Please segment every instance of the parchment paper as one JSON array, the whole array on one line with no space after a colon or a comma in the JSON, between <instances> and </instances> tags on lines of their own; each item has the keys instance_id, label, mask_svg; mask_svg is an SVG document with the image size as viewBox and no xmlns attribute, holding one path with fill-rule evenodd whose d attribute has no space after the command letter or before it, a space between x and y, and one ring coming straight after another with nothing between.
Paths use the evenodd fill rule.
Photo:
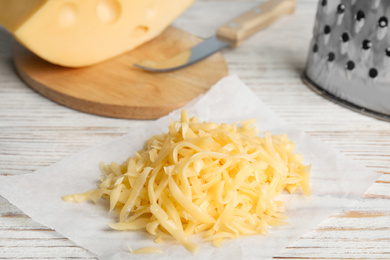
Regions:
<instances>
[{"instance_id":1,"label":"parchment paper","mask_svg":"<svg viewBox=\"0 0 390 260\"><path fill-rule=\"evenodd\" d=\"M307 198L301 192L291 196L281 195L287 202L287 213L291 225L270 229L269 235L248 236L225 242L223 247L217 248L195 236L190 239L200 244L200 251L194 256L178 243L167 236L163 245L155 244L152 237L145 232L139 231L124 232L111 230L106 224L117 221L116 215L108 213L107 203L67 203L62 200L63 195L83 192L95 188L101 172L99 168L100 161L107 163L113 161L121 163L142 147L145 141L154 134L167 132L169 116L176 120L180 118L180 110L172 112L170 115L157 120L146 128L135 131L114 140L90 148L55 164L27 175L0 177L0 194L36 221L53 229L95 254L102 259L233 259L266 259L271 258L297 238L329 216L345 209L365 191L377 178L378 174L368 170L326 145L287 124L276 115L235 75L223 79L203 95L186 106L190 116L196 115L203 121L210 121L230 123L246 119L257 118L257 123L262 131L269 131L273 134L287 133L289 138L297 144L296 151L304 156L306 164L312 164L311 177L312 196ZM160 247L165 253L156 255L134 255L129 253L128 245L135 249L148 246Z\"/></svg>"}]
</instances>

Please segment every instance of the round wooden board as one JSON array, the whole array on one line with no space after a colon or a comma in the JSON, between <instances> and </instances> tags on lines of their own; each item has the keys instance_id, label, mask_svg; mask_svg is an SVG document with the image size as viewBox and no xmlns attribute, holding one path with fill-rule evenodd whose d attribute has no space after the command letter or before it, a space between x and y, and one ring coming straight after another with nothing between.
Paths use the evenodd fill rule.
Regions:
<instances>
[{"instance_id":1,"label":"round wooden board","mask_svg":"<svg viewBox=\"0 0 390 260\"><path fill-rule=\"evenodd\" d=\"M51 64L38 57L18 43L15 43L13 54L16 69L20 77L32 88L44 96L58 103L80 111L109 117L135 119L156 119L184 105L197 96L205 92L220 79L228 74L228 67L222 55L218 53L198 63L176 71L160 73L149 72L133 67L132 64L144 59L157 61L166 59L201 42L201 39L182 30L170 27L157 37L134 50L117 57L96 65L82 68L67 68Z\"/></svg>"}]
</instances>

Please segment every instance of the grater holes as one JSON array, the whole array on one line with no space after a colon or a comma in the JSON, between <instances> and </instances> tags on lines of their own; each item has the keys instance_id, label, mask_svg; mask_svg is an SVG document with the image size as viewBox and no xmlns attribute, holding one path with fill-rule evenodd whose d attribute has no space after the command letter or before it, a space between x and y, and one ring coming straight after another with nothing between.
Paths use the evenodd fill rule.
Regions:
<instances>
[{"instance_id":1,"label":"grater holes","mask_svg":"<svg viewBox=\"0 0 390 260\"><path fill-rule=\"evenodd\" d=\"M322 0L321 4L322 6L326 6L327 4L327 0Z\"/></svg>"},{"instance_id":2,"label":"grater holes","mask_svg":"<svg viewBox=\"0 0 390 260\"><path fill-rule=\"evenodd\" d=\"M385 16L381 17L378 21L378 25L380 28L384 28L388 26L388 21L387 17L383 17Z\"/></svg>"},{"instance_id":3,"label":"grater holes","mask_svg":"<svg viewBox=\"0 0 390 260\"><path fill-rule=\"evenodd\" d=\"M328 60L329 62L333 62L334 61L336 57L334 52L330 52L328 55Z\"/></svg>"},{"instance_id":4,"label":"grater holes","mask_svg":"<svg viewBox=\"0 0 390 260\"><path fill-rule=\"evenodd\" d=\"M337 8L337 13L339 14L343 14L345 11L345 5L343 4L339 4Z\"/></svg>"},{"instance_id":5,"label":"grater holes","mask_svg":"<svg viewBox=\"0 0 390 260\"><path fill-rule=\"evenodd\" d=\"M369 71L369 76L372 78L376 78L378 75L378 70L375 68L371 68Z\"/></svg>"},{"instance_id":6,"label":"grater holes","mask_svg":"<svg viewBox=\"0 0 390 260\"><path fill-rule=\"evenodd\" d=\"M388 24L388 18L384 16L383 16L379 18L378 22L378 26L376 35L378 40L381 40L386 36Z\"/></svg>"},{"instance_id":7,"label":"grater holes","mask_svg":"<svg viewBox=\"0 0 390 260\"><path fill-rule=\"evenodd\" d=\"M365 39L362 43L362 47L364 50L368 50L371 49L372 45L371 41L370 41L366 39L366 41Z\"/></svg>"},{"instance_id":8,"label":"grater holes","mask_svg":"<svg viewBox=\"0 0 390 260\"><path fill-rule=\"evenodd\" d=\"M361 21L365 19L365 13L361 10L359 10L356 14L355 18L357 21Z\"/></svg>"},{"instance_id":9,"label":"grater holes","mask_svg":"<svg viewBox=\"0 0 390 260\"><path fill-rule=\"evenodd\" d=\"M386 48L385 52L387 57L390 57L390 47Z\"/></svg>"},{"instance_id":10,"label":"grater holes","mask_svg":"<svg viewBox=\"0 0 390 260\"><path fill-rule=\"evenodd\" d=\"M319 48L318 45L319 44L314 43L316 44L314 44L312 49L313 53L317 53Z\"/></svg>"},{"instance_id":11,"label":"grater holes","mask_svg":"<svg viewBox=\"0 0 390 260\"><path fill-rule=\"evenodd\" d=\"M350 37L348 33L347 32L344 32L343 34L342 32L341 39L343 42L348 42L350 39Z\"/></svg>"},{"instance_id":12,"label":"grater holes","mask_svg":"<svg viewBox=\"0 0 390 260\"><path fill-rule=\"evenodd\" d=\"M355 66L355 63L354 62L350 60L350 62L349 60L346 64L346 69L350 71L354 70Z\"/></svg>"},{"instance_id":13,"label":"grater holes","mask_svg":"<svg viewBox=\"0 0 390 260\"><path fill-rule=\"evenodd\" d=\"M324 34L330 34L331 30L331 27L329 25L325 25L324 30Z\"/></svg>"}]
</instances>

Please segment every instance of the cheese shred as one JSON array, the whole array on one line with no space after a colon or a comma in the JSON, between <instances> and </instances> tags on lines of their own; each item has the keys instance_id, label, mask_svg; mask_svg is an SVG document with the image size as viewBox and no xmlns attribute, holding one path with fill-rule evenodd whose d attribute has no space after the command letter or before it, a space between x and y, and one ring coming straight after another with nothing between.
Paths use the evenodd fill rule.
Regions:
<instances>
[{"instance_id":1,"label":"cheese shred","mask_svg":"<svg viewBox=\"0 0 390 260\"><path fill-rule=\"evenodd\" d=\"M114 162L108 165L101 164L103 174L98 188L84 193L64 196L63 200L78 202L89 200L96 202L100 198L108 199L110 205L109 210L119 214L119 222L108 224L112 228L118 230L145 230L155 237L155 241L162 242L161 234L168 233L182 244L188 251L195 253L199 247L189 239L191 235L201 233L205 241L210 241L216 246L222 246L224 240L237 238L241 235L267 234L267 227L286 224L284 214L285 204L275 198L285 190L290 193L300 189L305 195L310 196L309 178L310 174L310 165L304 165L302 156L294 152L295 144L285 135L272 135L267 132L261 137L253 119L233 124L219 124L211 122L202 122L196 117L189 118L187 111L183 109L180 121L170 120L168 132L154 136L147 140L143 149L138 152L120 165ZM157 249L147 248L133 253L161 252Z\"/></svg>"}]
</instances>

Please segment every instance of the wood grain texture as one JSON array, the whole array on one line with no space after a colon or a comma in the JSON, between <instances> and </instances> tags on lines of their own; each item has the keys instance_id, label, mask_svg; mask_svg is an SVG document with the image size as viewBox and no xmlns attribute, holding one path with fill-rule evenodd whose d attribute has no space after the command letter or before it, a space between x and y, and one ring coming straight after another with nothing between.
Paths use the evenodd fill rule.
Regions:
<instances>
[{"instance_id":1,"label":"wood grain texture","mask_svg":"<svg viewBox=\"0 0 390 260\"><path fill-rule=\"evenodd\" d=\"M137 68L131 65L145 59L155 61L165 60L201 42L201 39L189 33L174 27L169 27L158 37L134 50L99 64L81 68L67 68L55 65L45 61L29 51L19 43L15 43L13 50L14 63L19 76L31 87L44 96L58 103L77 110L89 113L117 118L138 119L156 119L184 105L207 90L220 79L228 75L228 67L222 55L217 53L196 64L177 71L160 73L151 73Z\"/></svg>"},{"instance_id":2,"label":"wood grain texture","mask_svg":"<svg viewBox=\"0 0 390 260\"><path fill-rule=\"evenodd\" d=\"M236 74L272 109L286 121L339 150L357 163L383 174L367 191L349 210L328 218L277 255L274 259L390 259L390 123L364 116L341 107L317 95L302 83L300 75L305 66L307 53L312 32L317 4L317 0L299 0L295 15L283 18L262 32L251 37L238 48L231 50L225 50L223 54L229 66L230 74ZM0 175L15 175L29 173L54 163L63 158L92 145L100 143L122 135L134 129L147 126L150 121L115 119L92 115L75 111L54 103L31 90L17 76L12 66L11 55L12 40L6 32L0 29ZM0 197L0 259L93 259L93 255L51 230L33 221L4 199ZM223 23L262 2L255 0L197 0L194 6L175 22L176 26L203 37L209 36Z\"/></svg>"}]
</instances>

